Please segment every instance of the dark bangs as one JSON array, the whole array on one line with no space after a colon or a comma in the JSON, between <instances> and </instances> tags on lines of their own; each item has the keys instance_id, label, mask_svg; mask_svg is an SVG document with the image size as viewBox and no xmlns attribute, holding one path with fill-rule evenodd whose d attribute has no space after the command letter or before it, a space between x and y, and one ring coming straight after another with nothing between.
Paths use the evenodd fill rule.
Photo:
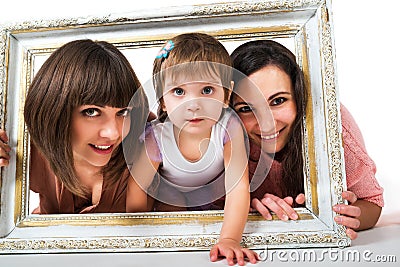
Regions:
<instances>
[{"instance_id":1,"label":"dark bangs","mask_svg":"<svg viewBox=\"0 0 400 267\"><path fill-rule=\"evenodd\" d=\"M84 105L110 106L120 108L127 107L136 90L141 86L135 75L132 68L127 60L122 60L123 57L114 54L119 52L107 50L99 46L99 48L91 52L86 59L82 67L86 70L79 72L86 77L77 77L77 87L80 88L80 96L77 96L77 106Z\"/></svg>"}]
</instances>

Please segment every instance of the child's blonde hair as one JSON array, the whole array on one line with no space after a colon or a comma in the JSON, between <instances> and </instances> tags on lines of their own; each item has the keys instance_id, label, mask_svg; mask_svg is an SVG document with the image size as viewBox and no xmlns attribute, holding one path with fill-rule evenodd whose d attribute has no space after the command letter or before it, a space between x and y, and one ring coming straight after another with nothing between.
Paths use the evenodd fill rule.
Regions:
<instances>
[{"instance_id":1,"label":"child's blonde hair","mask_svg":"<svg viewBox=\"0 0 400 267\"><path fill-rule=\"evenodd\" d=\"M202 33L185 33L174 37L166 43L155 60L153 66L153 82L155 89L157 98L159 102L158 117L163 122L168 114L162 109L163 105L163 93L166 71L169 67L171 71L167 74L173 76L182 74L186 77L196 77L205 75L209 77L217 75L221 80L225 93L225 101L227 101L230 94L232 78L232 62L229 54L223 45L215 37Z\"/></svg>"}]
</instances>

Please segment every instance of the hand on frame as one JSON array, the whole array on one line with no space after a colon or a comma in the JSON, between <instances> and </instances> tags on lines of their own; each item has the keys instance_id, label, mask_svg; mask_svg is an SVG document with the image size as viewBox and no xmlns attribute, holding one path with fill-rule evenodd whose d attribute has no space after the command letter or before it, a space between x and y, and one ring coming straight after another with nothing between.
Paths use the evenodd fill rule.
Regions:
<instances>
[{"instance_id":1,"label":"hand on frame","mask_svg":"<svg viewBox=\"0 0 400 267\"><path fill-rule=\"evenodd\" d=\"M299 194L295 199L295 200L291 197L280 198L274 195L266 193L261 200L254 198L251 202L251 208L258 211L264 218L268 220L272 220L271 212L274 212L280 220L286 221L290 219L294 220L298 219L298 215L294 209L293 206L294 201L298 204L302 204L305 202L305 198L304 194Z\"/></svg>"},{"instance_id":2,"label":"hand on frame","mask_svg":"<svg viewBox=\"0 0 400 267\"><path fill-rule=\"evenodd\" d=\"M353 240L357 238L357 234L355 230L360 227L360 221L357 217L361 216L361 210L358 206L351 205L357 201L357 196L353 192L349 191L342 192L342 197L350 203L349 205L343 204L334 205L333 210L339 214L334 218L337 223L346 227L346 233L349 238Z\"/></svg>"},{"instance_id":3,"label":"hand on frame","mask_svg":"<svg viewBox=\"0 0 400 267\"><path fill-rule=\"evenodd\" d=\"M7 166L8 166L10 157L8 153L12 150L11 149L7 142L8 142L8 137L5 131L1 129L0 130L0 167Z\"/></svg>"}]
</instances>

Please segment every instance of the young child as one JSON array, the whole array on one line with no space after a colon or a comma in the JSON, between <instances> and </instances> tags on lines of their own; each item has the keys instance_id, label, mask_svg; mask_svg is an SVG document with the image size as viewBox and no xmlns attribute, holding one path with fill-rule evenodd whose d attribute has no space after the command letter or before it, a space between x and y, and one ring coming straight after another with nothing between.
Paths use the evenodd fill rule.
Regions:
<instances>
[{"instance_id":1,"label":"young child","mask_svg":"<svg viewBox=\"0 0 400 267\"><path fill-rule=\"evenodd\" d=\"M159 119L148 124L145 133L143 150L135 166L143 166L132 170L133 179L128 182L127 203L127 212L146 211L153 205L148 200L146 192L158 200L157 210L165 211L210 209L209 204L225 195L224 220L218 243L213 247L210 253L211 260L215 261L219 255L226 257L230 265L234 264L233 260L236 256L239 265L244 265L244 255L252 262L256 262L256 254L248 249L241 248L240 243L249 210L249 190L246 147L244 140L244 131L234 113L227 109L230 93L232 89L232 73L230 56L221 43L209 35L198 33L189 33L176 36L166 43L155 59L153 69L153 82L159 102ZM158 194L152 193L154 183L153 178L157 172Z\"/></svg>"}]
</instances>

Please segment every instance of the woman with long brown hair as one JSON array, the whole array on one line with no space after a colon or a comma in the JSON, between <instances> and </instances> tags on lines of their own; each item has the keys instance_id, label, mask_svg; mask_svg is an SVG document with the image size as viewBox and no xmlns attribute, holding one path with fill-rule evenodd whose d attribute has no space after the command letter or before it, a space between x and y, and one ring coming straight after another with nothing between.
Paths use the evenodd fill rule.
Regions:
<instances>
[{"instance_id":1,"label":"woman with long brown hair","mask_svg":"<svg viewBox=\"0 0 400 267\"><path fill-rule=\"evenodd\" d=\"M139 81L128 60L115 46L107 42L87 40L77 40L68 43L57 49L44 63L32 81L25 101L24 116L31 140L30 167L30 189L39 194L40 200L39 207L32 212L41 214L62 213L115 212L125 212L127 180L130 176L122 145L125 142L131 145L124 147L134 150L129 154L134 154L135 142L143 129L149 113L147 99ZM5 152L10 150L4 142L8 138L2 130L2 143L4 158L2 166L7 166L9 157Z\"/></svg>"}]
</instances>

